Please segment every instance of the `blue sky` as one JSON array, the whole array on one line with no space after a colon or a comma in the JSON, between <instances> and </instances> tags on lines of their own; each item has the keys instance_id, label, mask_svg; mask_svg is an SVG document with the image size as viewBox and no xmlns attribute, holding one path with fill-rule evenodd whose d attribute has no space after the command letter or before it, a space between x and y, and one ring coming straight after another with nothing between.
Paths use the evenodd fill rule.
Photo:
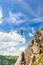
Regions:
<instances>
[{"instance_id":1,"label":"blue sky","mask_svg":"<svg viewBox=\"0 0 43 65\"><path fill-rule=\"evenodd\" d=\"M29 43L33 36L35 35L36 31L40 29L41 26L42 28L43 24L43 0L0 0L0 54L5 55L19 55L23 50L24 52L24 50ZM23 30L23 36L20 35L21 31L22 28Z\"/></svg>"}]
</instances>

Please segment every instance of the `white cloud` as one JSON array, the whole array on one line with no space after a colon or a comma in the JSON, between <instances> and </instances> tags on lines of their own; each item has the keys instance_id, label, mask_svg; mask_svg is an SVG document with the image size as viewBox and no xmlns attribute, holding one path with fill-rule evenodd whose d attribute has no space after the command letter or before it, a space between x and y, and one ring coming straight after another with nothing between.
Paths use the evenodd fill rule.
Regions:
<instances>
[{"instance_id":1,"label":"white cloud","mask_svg":"<svg viewBox=\"0 0 43 65\"><path fill-rule=\"evenodd\" d=\"M32 20L31 21L35 23L36 22L43 22L43 17L39 17L35 18Z\"/></svg>"},{"instance_id":2,"label":"white cloud","mask_svg":"<svg viewBox=\"0 0 43 65\"><path fill-rule=\"evenodd\" d=\"M7 21L13 24L20 24L27 21L28 20L27 16L20 12L16 13L9 12L9 16L10 17L6 18L6 22Z\"/></svg>"},{"instance_id":3,"label":"white cloud","mask_svg":"<svg viewBox=\"0 0 43 65\"><path fill-rule=\"evenodd\" d=\"M22 46L18 48L18 52L15 53L18 55L20 55L22 51L23 52L26 48L26 46Z\"/></svg>"},{"instance_id":4,"label":"white cloud","mask_svg":"<svg viewBox=\"0 0 43 65\"><path fill-rule=\"evenodd\" d=\"M17 24L15 25L20 24L25 22L29 23L34 23L43 22L43 17L37 17L32 19L28 19L30 18L24 14L20 12L16 13L11 13L13 12L9 11L9 15L8 18L3 19L6 20L4 21L12 24ZM29 21L30 21L31 22L29 22Z\"/></svg>"},{"instance_id":5,"label":"white cloud","mask_svg":"<svg viewBox=\"0 0 43 65\"><path fill-rule=\"evenodd\" d=\"M35 32L35 31L34 27L31 28L33 35Z\"/></svg>"},{"instance_id":6,"label":"white cloud","mask_svg":"<svg viewBox=\"0 0 43 65\"><path fill-rule=\"evenodd\" d=\"M33 34L32 33L28 33L29 37L33 37Z\"/></svg>"},{"instance_id":7,"label":"white cloud","mask_svg":"<svg viewBox=\"0 0 43 65\"><path fill-rule=\"evenodd\" d=\"M28 34L30 38L34 36L35 30L33 26L32 28L29 29L31 29L31 33L29 32Z\"/></svg>"},{"instance_id":8,"label":"white cloud","mask_svg":"<svg viewBox=\"0 0 43 65\"><path fill-rule=\"evenodd\" d=\"M23 52L24 51L26 47L24 46L20 46L19 48L15 47L11 47L6 49L7 50L2 50L0 53L2 55L20 55L22 51Z\"/></svg>"},{"instance_id":9,"label":"white cloud","mask_svg":"<svg viewBox=\"0 0 43 65\"><path fill-rule=\"evenodd\" d=\"M0 6L0 25L2 22L2 8Z\"/></svg>"},{"instance_id":10,"label":"white cloud","mask_svg":"<svg viewBox=\"0 0 43 65\"><path fill-rule=\"evenodd\" d=\"M5 55L15 55L16 53L20 53L19 50L18 48L17 50L17 46L19 46L21 44L25 44L26 43L26 39L20 35L18 34L16 34L18 33L14 31L12 32L7 33L3 32L0 32L0 54Z\"/></svg>"},{"instance_id":11,"label":"white cloud","mask_svg":"<svg viewBox=\"0 0 43 65\"><path fill-rule=\"evenodd\" d=\"M24 47L26 46L22 47L18 50L20 51L24 51L26 47Z\"/></svg>"}]
</instances>

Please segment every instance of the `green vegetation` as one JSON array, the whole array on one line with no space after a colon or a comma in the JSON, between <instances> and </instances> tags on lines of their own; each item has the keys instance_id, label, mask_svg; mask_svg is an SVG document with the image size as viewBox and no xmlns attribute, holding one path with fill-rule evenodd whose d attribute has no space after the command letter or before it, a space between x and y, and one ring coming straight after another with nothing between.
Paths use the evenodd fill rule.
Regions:
<instances>
[{"instance_id":1,"label":"green vegetation","mask_svg":"<svg viewBox=\"0 0 43 65\"><path fill-rule=\"evenodd\" d=\"M18 56L4 56L0 55L0 65L14 65L18 58Z\"/></svg>"}]
</instances>

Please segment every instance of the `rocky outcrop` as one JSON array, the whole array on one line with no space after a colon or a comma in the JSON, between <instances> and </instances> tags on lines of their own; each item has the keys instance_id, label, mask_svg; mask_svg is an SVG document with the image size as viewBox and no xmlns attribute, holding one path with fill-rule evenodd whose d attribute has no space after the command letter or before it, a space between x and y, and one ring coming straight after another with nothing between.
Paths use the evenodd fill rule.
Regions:
<instances>
[{"instance_id":1,"label":"rocky outcrop","mask_svg":"<svg viewBox=\"0 0 43 65\"><path fill-rule=\"evenodd\" d=\"M27 48L26 48L24 52L22 52L21 56L20 56L15 64L16 65L43 65L43 27L38 31L37 31L35 35L34 36L34 37L31 41Z\"/></svg>"}]
</instances>

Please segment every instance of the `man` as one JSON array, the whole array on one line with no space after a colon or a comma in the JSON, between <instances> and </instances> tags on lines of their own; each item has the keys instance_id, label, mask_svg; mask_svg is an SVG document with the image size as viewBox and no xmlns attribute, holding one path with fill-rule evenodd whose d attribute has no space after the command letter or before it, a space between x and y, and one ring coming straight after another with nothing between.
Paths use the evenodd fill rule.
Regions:
<instances>
[{"instance_id":1,"label":"man","mask_svg":"<svg viewBox=\"0 0 43 65\"><path fill-rule=\"evenodd\" d=\"M23 30L21 28L21 34L23 37Z\"/></svg>"}]
</instances>

